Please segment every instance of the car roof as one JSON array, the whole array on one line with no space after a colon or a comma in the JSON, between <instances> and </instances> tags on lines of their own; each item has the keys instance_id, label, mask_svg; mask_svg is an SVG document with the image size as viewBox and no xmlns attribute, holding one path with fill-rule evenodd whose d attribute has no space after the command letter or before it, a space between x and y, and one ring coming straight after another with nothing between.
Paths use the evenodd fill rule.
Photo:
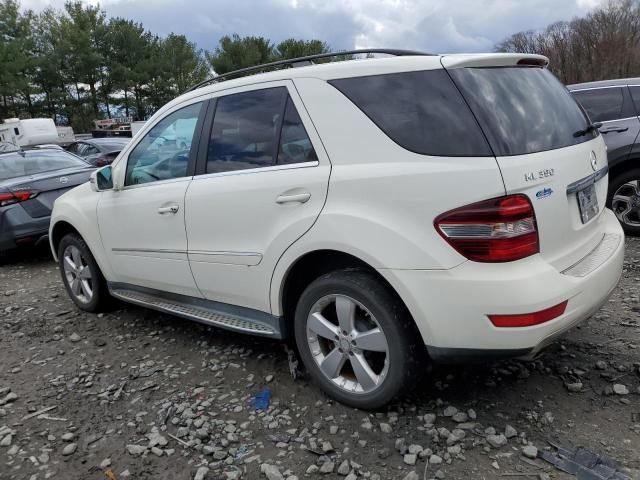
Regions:
<instances>
[{"instance_id":1,"label":"car roof","mask_svg":"<svg viewBox=\"0 0 640 480\"><path fill-rule=\"evenodd\" d=\"M567 85L568 90L576 90L596 88L600 88L631 85L640 86L640 78L636 77L632 78L615 79L587 82Z\"/></svg>"},{"instance_id":2,"label":"car roof","mask_svg":"<svg viewBox=\"0 0 640 480\"><path fill-rule=\"evenodd\" d=\"M426 70L439 69L444 66L448 68L506 66L514 66L524 59L532 60L543 65L548 64L548 59L542 55L511 53L480 53L475 54L408 55L382 58L369 58L310 65L297 68L287 68L245 76L213 83L187 92L173 100L160 109L154 116L162 115L165 111L184 103L220 91L244 86L255 85L266 82L289 80L297 78L313 78L325 80Z\"/></svg>"},{"instance_id":3,"label":"car roof","mask_svg":"<svg viewBox=\"0 0 640 480\"><path fill-rule=\"evenodd\" d=\"M35 153L46 152L51 152L60 153L62 152L67 155L72 155L72 154L62 149L54 147L40 147L37 146L33 147L21 147L20 149L3 152L0 152L0 156L4 155L25 153L30 155ZM77 156L73 155L75 157L78 158Z\"/></svg>"}]
</instances>

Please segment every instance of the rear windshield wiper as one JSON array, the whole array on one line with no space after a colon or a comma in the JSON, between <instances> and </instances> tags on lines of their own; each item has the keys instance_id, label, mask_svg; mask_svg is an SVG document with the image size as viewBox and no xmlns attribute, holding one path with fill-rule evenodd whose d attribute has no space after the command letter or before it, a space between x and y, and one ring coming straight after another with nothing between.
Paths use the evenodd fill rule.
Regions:
<instances>
[{"instance_id":1,"label":"rear windshield wiper","mask_svg":"<svg viewBox=\"0 0 640 480\"><path fill-rule=\"evenodd\" d=\"M578 137L583 136L593 131L598 129L602 126L602 122L593 122L588 125L585 129L579 130L573 134L574 137Z\"/></svg>"}]
</instances>

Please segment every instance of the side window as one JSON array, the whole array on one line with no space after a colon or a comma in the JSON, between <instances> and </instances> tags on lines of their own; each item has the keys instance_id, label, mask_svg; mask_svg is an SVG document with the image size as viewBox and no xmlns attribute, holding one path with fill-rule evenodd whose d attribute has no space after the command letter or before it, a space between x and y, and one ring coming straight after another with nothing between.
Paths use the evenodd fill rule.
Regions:
<instances>
[{"instance_id":1,"label":"side window","mask_svg":"<svg viewBox=\"0 0 640 480\"><path fill-rule=\"evenodd\" d=\"M392 140L402 147L418 154L442 156L490 156L491 152L480 128L469 108L446 71L438 70L407 72L331 80L330 83L340 91L366 115Z\"/></svg>"},{"instance_id":2,"label":"side window","mask_svg":"<svg viewBox=\"0 0 640 480\"><path fill-rule=\"evenodd\" d=\"M288 164L317 161L317 157L312 145L309 137L303 125L300 117L290 97L287 98L284 117L281 132L277 162L279 164Z\"/></svg>"},{"instance_id":3,"label":"side window","mask_svg":"<svg viewBox=\"0 0 640 480\"><path fill-rule=\"evenodd\" d=\"M285 87L276 87L229 95L218 98L208 149L206 173L214 173L271 166L275 163L276 151L278 147L278 133L282 120L287 92Z\"/></svg>"},{"instance_id":4,"label":"side window","mask_svg":"<svg viewBox=\"0 0 640 480\"><path fill-rule=\"evenodd\" d=\"M99 149L96 147L92 145L87 145L87 147L85 151L84 152L85 155L92 155L97 154L99 153Z\"/></svg>"},{"instance_id":5,"label":"side window","mask_svg":"<svg viewBox=\"0 0 640 480\"><path fill-rule=\"evenodd\" d=\"M74 153L82 157L86 156L87 144L85 143L80 142L75 145L75 149Z\"/></svg>"},{"instance_id":6,"label":"side window","mask_svg":"<svg viewBox=\"0 0 640 480\"><path fill-rule=\"evenodd\" d=\"M629 88L633 102L635 105L635 115L639 115L640 117L640 86L630 86Z\"/></svg>"},{"instance_id":7,"label":"side window","mask_svg":"<svg viewBox=\"0 0 640 480\"><path fill-rule=\"evenodd\" d=\"M585 110L592 122L599 122L620 119L630 116L628 111L630 106L628 100L626 101L623 88L614 87L612 88L602 88L578 91L574 91L573 93Z\"/></svg>"},{"instance_id":8,"label":"side window","mask_svg":"<svg viewBox=\"0 0 640 480\"><path fill-rule=\"evenodd\" d=\"M172 113L161 120L145 135L129 154L126 170L125 185L133 185L186 176L188 163L196 125L203 105L201 101L183 108Z\"/></svg>"}]
</instances>

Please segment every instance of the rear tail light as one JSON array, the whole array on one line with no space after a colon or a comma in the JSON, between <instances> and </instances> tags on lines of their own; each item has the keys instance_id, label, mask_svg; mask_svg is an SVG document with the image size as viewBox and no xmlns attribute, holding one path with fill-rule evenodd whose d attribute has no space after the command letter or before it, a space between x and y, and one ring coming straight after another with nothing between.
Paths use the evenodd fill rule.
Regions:
<instances>
[{"instance_id":1,"label":"rear tail light","mask_svg":"<svg viewBox=\"0 0 640 480\"><path fill-rule=\"evenodd\" d=\"M506 262L518 260L539 253L539 244L535 214L531 202L525 195L517 194L483 201L449 211L437 217L434 223L438 232L451 246L468 259L479 262Z\"/></svg>"},{"instance_id":2,"label":"rear tail light","mask_svg":"<svg viewBox=\"0 0 640 480\"><path fill-rule=\"evenodd\" d=\"M14 192L0 192L0 206L5 206L20 202L34 198L37 194L36 192L28 191L16 191Z\"/></svg>"},{"instance_id":3,"label":"rear tail light","mask_svg":"<svg viewBox=\"0 0 640 480\"><path fill-rule=\"evenodd\" d=\"M568 302L567 300L559 304L541 311L527 314L499 315L488 315L488 317L494 326L499 327L521 327L532 326L547 322L560 316L565 312Z\"/></svg>"}]
</instances>

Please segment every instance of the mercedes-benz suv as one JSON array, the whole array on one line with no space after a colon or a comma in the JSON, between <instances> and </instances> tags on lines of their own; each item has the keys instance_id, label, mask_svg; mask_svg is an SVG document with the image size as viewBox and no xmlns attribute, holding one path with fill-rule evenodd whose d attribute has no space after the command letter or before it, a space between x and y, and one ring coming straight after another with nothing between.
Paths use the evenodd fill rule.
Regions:
<instances>
[{"instance_id":1,"label":"mercedes-benz suv","mask_svg":"<svg viewBox=\"0 0 640 480\"><path fill-rule=\"evenodd\" d=\"M112 164L97 171L90 182L60 197L55 204L49 237L68 293L79 308L92 312L102 309L111 297L219 327L276 339L293 338L311 377L334 398L352 406L374 409L392 400L424 370L426 361L446 362L501 356L532 356L562 332L590 316L605 302L620 278L625 237L615 216L605 208L608 165L603 138L562 84L546 68L546 57L520 54L430 55L393 51L393 56L309 65L316 57L278 63L277 70L237 78L217 77L160 108Z\"/></svg>"}]
</instances>

